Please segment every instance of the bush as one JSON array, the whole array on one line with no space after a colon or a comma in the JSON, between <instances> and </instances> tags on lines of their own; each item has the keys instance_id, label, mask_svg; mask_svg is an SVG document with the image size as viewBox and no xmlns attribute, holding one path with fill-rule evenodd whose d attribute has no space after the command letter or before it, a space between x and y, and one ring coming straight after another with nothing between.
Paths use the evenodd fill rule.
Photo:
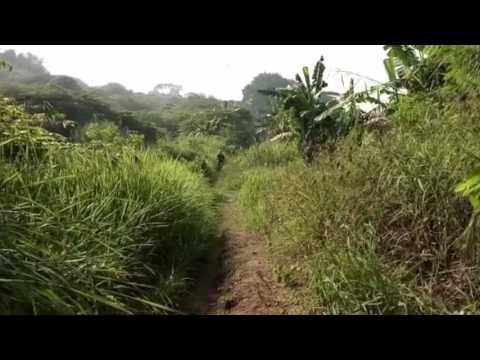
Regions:
<instances>
[{"instance_id":1,"label":"bush","mask_svg":"<svg viewBox=\"0 0 480 360\"><path fill-rule=\"evenodd\" d=\"M84 130L84 139L89 143L102 146L107 144L112 145L126 145L138 148L142 148L145 142L144 135L138 133L134 131L131 131L127 134L123 134L116 123L108 121L102 121L100 122L92 122L87 125Z\"/></svg>"},{"instance_id":2,"label":"bush","mask_svg":"<svg viewBox=\"0 0 480 360\"><path fill-rule=\"evenodd\" d=\"M108 143L112 143L121 142L121 133L118 125L112 122L106 121L100 122L92 122L85 126L85 137L87 142Z\"/></svg>"}]
</instances>

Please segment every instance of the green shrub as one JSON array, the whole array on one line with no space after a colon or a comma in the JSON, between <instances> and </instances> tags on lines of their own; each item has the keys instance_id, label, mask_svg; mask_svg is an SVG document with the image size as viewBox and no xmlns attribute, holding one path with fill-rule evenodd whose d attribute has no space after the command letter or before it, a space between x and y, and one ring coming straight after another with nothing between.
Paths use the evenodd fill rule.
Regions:
<instances>
[{"instance_id":1,"label":"green shrub","mask_svg":"<svg viewBox=\"0 0 480 360\"><path fill-rule=\"evenodd\" d=\"M92 122L85 126L85 137L88 142L109 143L113 143L120 142L122 137L118 125L113 122L105 121L100 122Z\"/></svg>"},{"instance_id":2,"label":"green shrub","mask_svg":"<svg viewBox=\"0 0 480 360\"><path fill-rule=\"evenodd\" d=\"M132 131L127 134L123 134L116 123L109 121L103 121L99 122L91 122L85 126L84 135L86 142L96 145L102 146L107 144L112 145L127 145L133 147L140 148L145 144L144 135Z\"/></svg>"}]
</instances>

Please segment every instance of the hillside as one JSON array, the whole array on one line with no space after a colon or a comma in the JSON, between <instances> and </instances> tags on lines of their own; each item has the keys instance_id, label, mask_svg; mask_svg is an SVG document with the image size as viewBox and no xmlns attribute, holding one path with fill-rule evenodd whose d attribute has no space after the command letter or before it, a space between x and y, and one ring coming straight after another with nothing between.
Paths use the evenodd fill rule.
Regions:
<instances>
[{"instance_id":1,"label":"hillside","mask_svg":"<svg viewBox=\"0 0 480 360\"><path fill-rule=\"evenodd\" d=\"M250 112L260 105L251 104L257 97L251 95L243 102L223 101L200 94L188 93L184 96L180 95L181 85L159 83L148 94L134 92L117 83L111 83L97 87L90 87L81 80L65 75L52 75L43 65L41 60L32 54L17 54L11 49L0 54L0 58L12 66L12 71L0 72L0 95L13 98L25 105L29 111L39 113L46 112L52 115L60 113L68 120L73 121L81 128L93 121L112 121L121 129L125 128L142 133L147 143L151 144L164 137L174 138L186 131L192 131L219 117L228 116L229 110L244 109L243 112L237 112L235 116L240 115L242 124L236 131L243 140L242 144L233 143L232 146L243 146L254 142L256 123ZM269 81L271 86L282 84L283 78L277 74L271 78L267 75L260 79L261 84ZM261 112L268 108L265 102L268 97L262 97ZM77 132L75 140L79 140Z\"/></svg>"}]
</instances>

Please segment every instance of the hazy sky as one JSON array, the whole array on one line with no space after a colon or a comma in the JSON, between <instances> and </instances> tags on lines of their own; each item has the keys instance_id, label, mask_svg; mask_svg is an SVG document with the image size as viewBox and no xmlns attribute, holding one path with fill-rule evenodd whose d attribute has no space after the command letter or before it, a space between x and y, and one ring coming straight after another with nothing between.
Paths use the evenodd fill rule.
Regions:
<instances>
[{"instance_id":1,"label":"hazy sky","mask_svg":"<svg viewBox=\"0 0 480 360\"><path fill-rule=\"evenodd\" d=\"M53 75L67 75L79 78L91 86L105 85L110 82L120 83L132 91L149 92L157 83L175 83L183 86L185 92L196 92L214 96L220 99L240 100L242 96L241 90L253 77L262 72L277 72L288 78L292 78L306 65L312 67L322 54L325 58L327 81L329 85L329 90L341 92L345 90L351 75L344 74L345 88L337 69L345 70L363 75L379 81L386 81L387 77L383 65L384 53L381 45L238 45L95 45L0 45L1 50L14 49L18 52L30 52L44 60L44 65ZM363 87L364 82L359 80L358 85Z\"/></svg>"}]
</instances>

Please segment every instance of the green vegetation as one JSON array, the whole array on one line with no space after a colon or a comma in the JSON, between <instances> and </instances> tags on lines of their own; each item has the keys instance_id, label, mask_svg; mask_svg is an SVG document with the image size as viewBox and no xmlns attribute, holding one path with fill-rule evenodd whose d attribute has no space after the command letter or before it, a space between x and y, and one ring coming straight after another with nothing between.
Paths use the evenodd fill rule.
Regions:
<instances>
[{"instance_id":1,"label":"green vegetation","mask_svg":"<svg viewBox=\"0 0 480 360\"><path fill-rule=\"evenodd\" d=\"M274 73L263 73L256 76L242 91L243 95L242 104L245 108L249 110L255 118L260 119L272 112L274 106L274 102L272 98L260 92L262 90L273 90L277 88L282 88L295 83L294 81L283 78L281 75Z\"/></svg>"},{"instance_id":2,"label":"green vegetation","mask_svg":"<svg viewBox=\"0 0 480 360\"><path fill-rule=\"evenodd\" d=\"M210 182L214 182L217 178L218 174L217 167L217 154L221 151L226 151L225 139L218 136L196 136L189 135L185 136L181 136L174 141L162 141L158 143L157 147L159 151L174 160L185 163L192 170L205 176Z\"/></svg>"},{"instance_id":3,"label":"green vegetation","mask_svg":"<svg viewBox=\"0 0 480 360\"><path fill-rule=\"evenodd\" d=\"M269 169L282 166L296 160L300 160L298 155L298 151L294 144L278 142L267 142L251 147L241 153L226 164L224 171L225 174L221 183L226 191L232 191L239 190L244 180L248 177L250 172L254 172L258 170Z\"/></svg>"},{"instance_id":4,"label":"green vegetation","mask_svg":"<svg viewBox=\"0 0 480 360\"><path fill-rule=\"evenodd\" d=\"M73 146L57 140L43 130L12 122L17 119L29 120L29 116L19 106L2 104L1 122L3 135L0 139L2 154L0 165L0 192L2 199L0 206L1 252L2 265L0 272L0 313L78 314L97 313L169 313L186 290L194 262L208 253L216 223L215 196L205 179L182 163L169 159L167 155L153 149L145 151L137 150L135 137L131 143L110 143L106 140L115 140L104 128L90 127L86 134L96 141L89 145ZM23 138L28 131L29 141ZM25 147L12 146L25 143Z\"/></svg>"},{"instance_id":5,"label":"green vegetation","mask_svg":"<svg viewBox=\"0 0 480 360\"><path fill-rule=\"evenodd\" d=\"M197 94L183 94L180 85L159 83L148 94L136 93L116 83L94 88L72 77L51 75L33 54L21 55L10 50L0 54L0 314L177 314L183 299L194 286L200 264L212 253L220 220L219 207L223 193L233 193L248 230L262 234L282 281L305 290L303 298L307 312L319 314L433 314L478 313L480 309L479 235L480 193L480 123L478 117L480 110L480 46L386 45L385 69L390 81L357 93L352 83L345 95L326 91L323 58L311 69L305 66L292 82L276 74L261 74L244 88L242 102L227 102ZM371 111L362 110L365 103L373 107Z\"/></svg>"},{"instance_id":6,"label":"green vegetation","mask_svg":"<svg viewBox=\"0 0 480 360\"><path fill-rule=\"evenodd\" d=\"M476 80L475 67L469 63L475 59L478 49L445 46L425 48L426 54L420 53L414 58L422 62L394 62L405 70L400 77L384 86L396 89L396 96L381 107L383 123L364 121L351 128L344 138L332 138L336 147L331 151L320 150L309 165L298 161L287 161L276 166L250 166L251 170L241 168L245 175L236 186L240 188L238 195L245 219L252 228L266 235L274 261L282 268L284 276L308 288L309 294L307 301L310 311L317 313L350 314L477 313L479 308L478 233L477 217L479 200L478 162L479 146L478 98L471 84ZM411 80L419 78L417 68L433 69L427 78L446 79L421 86ZM240 154L233 164L247 164L247 154ZM455 189L468 197L470 204L455 193ZM357 94L357 100L366 94ZM263 144L267 150L272 144ZM402 88L408 91L401 96Z\"/></svg>"},{"instance_id":7,"label":"green vegetation","mask_svg":"<svg viewBox=\"0 0 480 360\"><path fill-rule=\"evenodd\" d=\"M295 85L290 87L272 90L261 90L261 93L274 95L280 100L276 116L281 117L279 122L274 116L274 121L282 123L282 127L288 129L298 140L298 146L302 155L307 161L311 161L315 153L322 147L329 145L346 132L351 125L347 116L332 93L327 93L322 90L329 85L323 79L325 68L323 58L315 64L313 75L307 66L303 68L303 78L297 73Z\"/></svg>"}]
</instances>

